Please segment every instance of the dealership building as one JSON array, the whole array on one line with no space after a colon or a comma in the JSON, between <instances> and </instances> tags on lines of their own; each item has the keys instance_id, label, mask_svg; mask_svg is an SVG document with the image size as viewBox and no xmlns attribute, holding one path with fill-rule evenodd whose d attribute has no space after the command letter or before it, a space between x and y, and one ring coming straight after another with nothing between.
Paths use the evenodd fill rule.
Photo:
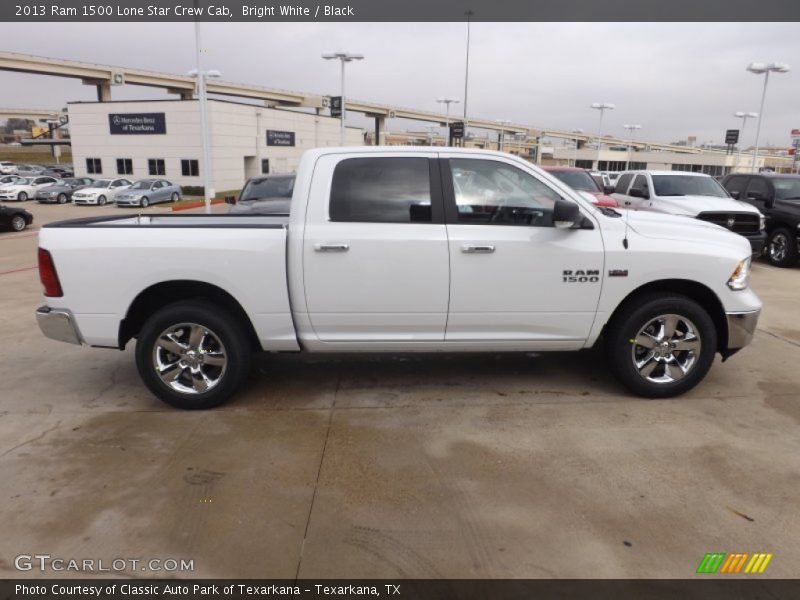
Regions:
<instances>
[{"instance_id":1,"label":"dealership building","mask_svg":"<svg viewBox=\"0 0 800 600\"><path fill-rule=\"evenodd\" d=\"M68 112L73 164L77 175L95 177L123 177L134 180L152 177L161 177L183 186L203 186L202 133L198 100L77 102L68 104ZM291 172L296 170L301 154L309 148L340 145L340 120L312 112L271 108L243 103L210 99L207 104L210 139L211 187L215 192L240 189L247 178L261 174ZM364 144L363 130L349 126L345 131L345 145L351 146Z\"/></svg>"}]
</instances>

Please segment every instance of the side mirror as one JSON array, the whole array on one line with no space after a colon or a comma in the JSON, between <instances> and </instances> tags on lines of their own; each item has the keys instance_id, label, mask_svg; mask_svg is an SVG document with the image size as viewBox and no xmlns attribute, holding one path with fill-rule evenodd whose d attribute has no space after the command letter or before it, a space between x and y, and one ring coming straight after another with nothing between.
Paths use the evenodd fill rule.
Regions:
<instances>
[{"instance_id":1,"label":"side mirror","mask_svg":"<svg viewBox=\"0 0 800 600\"><path fill-rule=\"evenodd\" d=\"M762 201L764 200L764 197L762 193L758 191L754 191L749 193L748 192L747 199L751 200Z\"/></svg>"},{"instance_id":2,"label":"side mirror","mask_svg":"<svg viewBox=\"0 0 800 600\"><path fill-rule=\"evenodd\" d=\"M603 193L607 195L609 195L615 192L615 186L611 185L604 185L603 188Z\"/></svg>"},{"instance_id":3,"label":"side mirror","mask_svg":"<svg viewBox=\"0 0 800 600\"><path fill-rule=\"evenodd\" d=\"M645 194L644 190L637 188L633 188L629 190L628 195L632 197L641 198L645 198Z\"/></svg>"},{"instance_id":4,"label":"side mirror","mask_svg":"<svg viewBox=\"0 0 800 600\"><path fill-rule=\"evenodd\" d=\"M729 195L734 199L736 199L738 200L740 196L740 191L729 191Z\"/></svg>"},{"instance_id":5,"label":"side mirror","mask_svg":"<svg viewBox=\"0 0 800 600\"><path fill-rule=\"evenodd\" d=\"M577 205L573 203L559 198L555 203L553 210L553 219L555 228L574 228L578 222L582 220L582 216Z\"/></svg>"},{"instance_id":6,"label":"side mirror","mask_svg":"<svg viewBox=\"0 0 800 600\"><path fill-rule=\"evenodd\" d=\"M232 205L236 204L236 197L234 196L225 196L224 200L226 204Z\"/></svg>"}]
</instances>

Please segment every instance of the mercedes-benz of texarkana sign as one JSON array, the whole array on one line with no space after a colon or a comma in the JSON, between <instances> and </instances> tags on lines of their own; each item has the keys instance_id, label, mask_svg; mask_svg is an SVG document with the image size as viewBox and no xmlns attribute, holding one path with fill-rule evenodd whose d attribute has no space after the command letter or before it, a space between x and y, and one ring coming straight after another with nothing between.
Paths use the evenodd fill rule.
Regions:
<instances>
[{"instance_id":1,"label":"mercedes-benz of texarkana sign","mask_svg":"<svg viewBox=\"0 0 800 600\"><path fill-rule=\"evenodd\" d=\"M143 381L163 401L180 408L209 408L229 399L246 378L252 352L576 351L603 343L613 372L632 392L653 398L682 394L704 378L718 352L725 359L751 341L762 304L748 285L751 251L749 240L713 223L687 217L598 207L564 184L522 159L482 150L371 147L311 150L300 160L289 215L153 215L93 217L46 225L40 233L39 266L47 303L36 314L44 334L61 341L120 349L136 337L136 362Z\"/></svg>"}]
</instances>

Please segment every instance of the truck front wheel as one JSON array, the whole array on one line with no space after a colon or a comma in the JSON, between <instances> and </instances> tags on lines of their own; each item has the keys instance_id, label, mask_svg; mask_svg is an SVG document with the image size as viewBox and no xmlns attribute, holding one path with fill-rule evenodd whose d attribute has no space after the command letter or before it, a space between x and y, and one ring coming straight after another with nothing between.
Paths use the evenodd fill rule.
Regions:
<instances>
[{"instance_id":1,"label":"truck front wheel","mask_svg":"<svg viewBox=\"0 0 800 600\"><path fill-rule=\"evenodd\" d=\"M685 296L660 294L644 296L630 302L615 316L606 333L606 349L613 372L623 384L636 394L652 398L662 398L676 396L688 391L703 379L712 365L717 347L717 333L712 318L700 304Z\"/></svg>"},{"instance_id":2,"label":"truck front wheel","mask_svg":"<svg viewBox=\"0 0 800 600\"><path fill-rule=\"evenodd\" d=\"M247 334L239 321L215 305L202 301L183 301L166 306L149 318L141 329L136 346L136 364L142 380L159 399L174 407L184 409L207 409L220 405L232 396L242 384L249 372L251 353Z\"/></svg>"}]
</instances>

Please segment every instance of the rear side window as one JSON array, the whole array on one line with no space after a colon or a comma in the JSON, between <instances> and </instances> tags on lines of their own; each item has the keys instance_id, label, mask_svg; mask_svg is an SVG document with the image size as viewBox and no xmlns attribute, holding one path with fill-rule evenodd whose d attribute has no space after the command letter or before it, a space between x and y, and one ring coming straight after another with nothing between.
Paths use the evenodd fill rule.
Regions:
<instances>
[{"instance_id":1,"label":"rear side window","mask_svg":"<svg viewBox=\"0 0 800 600\"><path fill-rule=\"evenodd\" d=\"M622 174L618 179L616 183L615 189L615 193L625 194L627 191L633 174Z\"/></svg>"},{"instance_id":2,"label":"rear side window","mask_svg":"<svg viewBox=\"0 0 800 600\"><path fill-rule=\"evenodd\" d=\"M427 158L405 157L355 158L342 160L335 168L332 181L329 212L331 221L344 222L409 223L432 223L429 162Z\"/></svg>"},{"instance_id":3,"label":"rear side window","mask_svg":"<svg viewBox=\"0 0 800 600\"><path fill-rule=\"evenodd\" d=\"M747 177L743 176L731 176L725 183L724 187L732 196L737 197L742 197L742 193L744 189L747 182Z\"/></svg>"}]
</instances>

